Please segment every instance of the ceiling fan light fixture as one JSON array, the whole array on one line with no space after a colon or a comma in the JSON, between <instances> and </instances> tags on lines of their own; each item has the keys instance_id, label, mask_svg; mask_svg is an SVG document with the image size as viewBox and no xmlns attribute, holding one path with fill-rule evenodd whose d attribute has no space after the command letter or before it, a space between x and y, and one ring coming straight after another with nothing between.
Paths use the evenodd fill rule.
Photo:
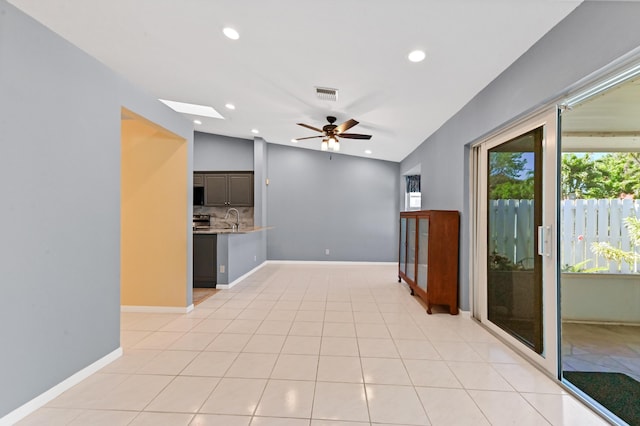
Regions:
<instances>
[{"instance_id":1,"label":"ceiling fan light fixture","mask_svg":"<svg viewBox=\"0 0 640 426\"><path fill-rule=\"evenodd\" d=\"M328 148L330 149L334 149L335 145L336 145L337 141L335 137L331 136L328 140Z\"/></svg>"},{"instance_id":2,"label":"ceiling fan light fixture","mask_svg":"<svg viewBox=\"0 0 640 426\"><path fill-rule=\"evenodd\" d=\"M335 125L336 117L332 116L327 116L326 118L329 124L324 125L322 128L315 127L304 123L296 123L298 125L314 131L320 133L321 135L298 138L292 142L300 141L309 139L322 138L321 147L322 152L330 149L334 151L340 151L340 139L344 138L351 139L369 140L373 136L363 134L346 132L350 129L360 123L352 118L339 125Z\"/></svg>"}]
</instances>

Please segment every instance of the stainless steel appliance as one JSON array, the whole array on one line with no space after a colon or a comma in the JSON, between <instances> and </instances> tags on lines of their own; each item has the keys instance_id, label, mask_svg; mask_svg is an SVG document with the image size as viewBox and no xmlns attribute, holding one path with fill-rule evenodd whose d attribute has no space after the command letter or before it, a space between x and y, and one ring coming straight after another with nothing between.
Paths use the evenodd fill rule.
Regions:
<instances>
[{"instance_id":1,"label":"stainless steel appliance","mask_svg":"<svg viewBox=\"0 0 640 426\"><path fill-rule=\"evenodd\" d=\"M209 228L210 226L210 215L206 214L194 214L193 217L193 228L194 230L198 229Z\"/></svg>"}]
</instances>

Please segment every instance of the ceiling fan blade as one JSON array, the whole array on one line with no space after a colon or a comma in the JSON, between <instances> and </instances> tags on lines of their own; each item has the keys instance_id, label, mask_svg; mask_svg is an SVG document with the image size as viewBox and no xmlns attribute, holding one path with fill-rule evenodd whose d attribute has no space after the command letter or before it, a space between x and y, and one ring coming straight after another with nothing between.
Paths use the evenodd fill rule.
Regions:
<instances>
[{"instance_id":1,"label":"ceiling fan blade","mask_svg":"<svg viewBox=\"0 0 640 426\"><path fill-rule=\"evenodd\" d=\"M317 128L303 123L296 123L299 125L307 128L318 132L323 133L323 130Z\"/></svg>"},{"instance_id":2,"label":"ceiling fan blade","mask_svg":"<svg viewBox=\"0 0 640 426\"><path fill-rule=\"evenodd\" d=\"M345 131L353 127L359 123L359 122L353 119L351 119L339 125L335 130L338 134L340 134Z\"/></svg>"},{"instance_id":3,"label":"ceiling fan blade","mask_svg":"<svg viewBox=\"0 0 640 426\"><path fill-rule=\"evenodd\" d=\"M305 139L320 138L324 137L324 135L318 135L320 136L315 136L299 138L295 138L296 141L305 140Z\"/></svg>"},{"instance_id":4,"label":"ceiling fan blade","mask_svg":"<svg viewBox=\"0 0 640 426\"><path fill-rule=\"evenodd\" d=\"M342 133L338 135L340 138L359 139L364 139L368 140L371 139L372 135L357 134L349 133Z\"/></svg>"}]
</instances>

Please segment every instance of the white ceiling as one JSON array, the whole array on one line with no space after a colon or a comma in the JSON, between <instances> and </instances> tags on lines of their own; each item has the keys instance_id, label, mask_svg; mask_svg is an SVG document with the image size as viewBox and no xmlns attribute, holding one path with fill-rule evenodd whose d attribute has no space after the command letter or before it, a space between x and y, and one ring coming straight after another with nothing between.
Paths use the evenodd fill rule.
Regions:
<instances>
[{"instance_id":1,"label":"white ceiling","mask_svg":"<svg viewBox=\"0 0 640 426\"><path fill-rule=\"evenodd\" d=\"M640 82L640 78L636 78L598 94L575 106L570 110L563 113L562 129L564 133L576 134L584 136L592 135L597 136L607 135L612 136L640 136Z\"/></svg>"},{"instance_id":2,"label":"white ceiling","mask_svg":"<svg viewBox=\"0 0 640 426\"><path fill-rule=\"evenodd\" d=\"M335 115L340 123L352 117L361 123L349 132L373 134L371 141L343 140L341 153L363 156L365 148L373 151L372 158L401 161L582 1L552 0L368 0L261 0L9 0L9 1L155 97L214 106L226 119L205 119L195 130L252 140L251 129L258 129L266 142L293 145L291 138L313 136L315 132L296 125L299 121L321 128L327 115ZM321 101L315 97L315 85L340 89L338 102ZM423 49L428 57L423 63L409 63L407 55L412 49ZM232 42L221 34L224 26L232 26L240 32L240 39ZM297 142L296 146L319 149L319 139ZM226 110L225 103L235 103L236 111Z\"/></svg>"},{"instance_id":3,"label":"white ceiling","mask_svg":"<svg viewBox=\"0 0 640 426\"><path fill-rule=\"evenodd\" d=\"M640 78L635 78L592 97L568 110L562 113L562 152L640 152L640 123L638 119L640 115Z\"/></svg>"}]
</instances>

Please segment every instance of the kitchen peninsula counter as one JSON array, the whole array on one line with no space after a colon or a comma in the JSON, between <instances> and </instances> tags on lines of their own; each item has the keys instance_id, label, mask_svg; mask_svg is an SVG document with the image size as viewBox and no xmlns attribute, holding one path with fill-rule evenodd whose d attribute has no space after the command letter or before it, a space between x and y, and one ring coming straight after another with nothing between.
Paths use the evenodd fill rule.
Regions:
<instances>
[{"instance_id":1,"label":"kitchen peninsula counter","mask_svg":"<svg viewBox=\"0 0 640 426\"><path fill-rule=\"evenodd\" d=\"M215 254L210 260L205 259L203 269L214 275L209 281L215 282L215 287L221 289L230 288L238 282L249 273L263 264L266 259L266 232L261 232L274 228L267 226L241 226L239 230L234 231L230 228L206 227L199 227L193 230L194 247L207 247L213 244L211 251ZM200 259L194 248L194 259Z\"/></svg>"},{"instance_id":2,"label":"kitchen peninsula counter","mask_svg":"<svg viewBox=\"0 0 640 426\"><path fill-rule=\"evenodd\" d=\"M268 226L266 227L241 227L237 230L233 230L230 228L217 228L211 227L207 228L203 227L194 229L193 232L195 234L244 234L263 231L268 230L274 228Z\"/></svg>"}]
</instances>

